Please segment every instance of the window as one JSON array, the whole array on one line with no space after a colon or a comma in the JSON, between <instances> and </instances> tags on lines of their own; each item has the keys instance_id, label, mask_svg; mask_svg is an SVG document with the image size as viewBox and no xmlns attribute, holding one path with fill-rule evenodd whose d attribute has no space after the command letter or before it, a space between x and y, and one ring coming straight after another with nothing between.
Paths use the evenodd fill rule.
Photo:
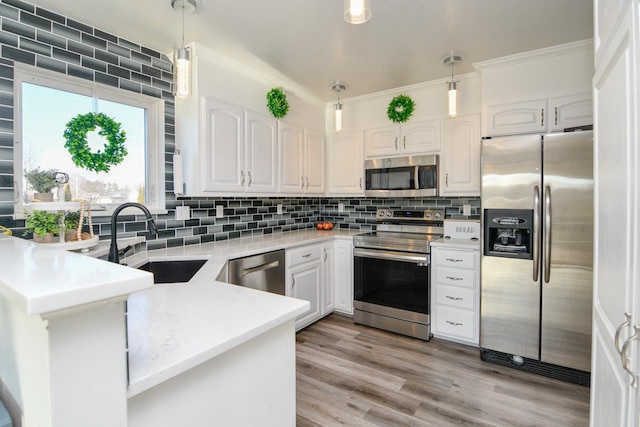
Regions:
<instances>
[{"instance_id":1,"label":"window","mask_svg":"<svg viewBox=\"0 0 640 427\"><path fill-rule=\"evenodd\" d=\"M162 100L61 75L23 67L16 67L14 87L16 100L15 121L16 146L14 168L19 197L16 203L15 211L17 218L28 205L34 204L34 189L25 178L25 172L35 170L54 170L66 173L70 179L61 192L53 189L53 201L62 202L82 199L90 201L92 211L103 211L107 214L118 205L125 202L141 202L157 213L164 211L163 125L164 119L164 104ZM110 172L93 172L78 167L72 162L70 154L64 146L65 140L63 134L68 122L79 114L85 114L89 112L103 113L118 122L126 133L125 145L128 153L121 164L111 166ZM92 152L103 151L106 140L95 131L86 136Z\"/></svg>"}]
</instances>

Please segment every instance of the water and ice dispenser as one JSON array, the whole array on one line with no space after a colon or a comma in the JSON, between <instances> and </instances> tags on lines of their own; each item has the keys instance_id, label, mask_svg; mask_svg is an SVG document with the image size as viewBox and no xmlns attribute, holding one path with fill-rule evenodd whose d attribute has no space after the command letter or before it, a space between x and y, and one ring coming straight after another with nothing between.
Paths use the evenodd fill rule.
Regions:
<instances>
[{"instance_id":1,"label":"water and ice dispenser","mask_svg":"<svg viewBox=\"0 0 640 427\"><path fill-rule=\"evenodd\" d=\"M533 210L507 209L484 209L484 255L489 256L528 259L532 259L533 249Z\"/></svg>"}]
</instances>

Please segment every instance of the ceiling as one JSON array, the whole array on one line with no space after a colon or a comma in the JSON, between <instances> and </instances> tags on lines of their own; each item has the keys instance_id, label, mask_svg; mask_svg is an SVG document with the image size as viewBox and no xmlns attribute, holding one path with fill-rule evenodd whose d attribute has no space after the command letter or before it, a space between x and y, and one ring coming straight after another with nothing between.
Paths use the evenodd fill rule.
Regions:
<instances>
[{"instance_id":1,"label":"ceiling","mask_svg":"<svg viewBox=\"0 0 640 427\"><path fill-rule=\"evenodd\" d=\"M276 70L321 100L329 101L335 98L329 87L333 81L342 80L350 86L340 97L346 98L447 77L452 69L443 64L442 58L452 52L462 54L463 62L454 67L456 75L473 71L472 63L535 49L586 39L593 38L593 3L584 0L372 0L372 18L364 24L356 25L346 23L343 18L343 0L197 0L197 12L185 17L185 41L199 43L262 71ZM169 0L31 0L34 4L158 51L169 53L181 42L182 16L171 8Z\"/></svg>"}]
</instances>

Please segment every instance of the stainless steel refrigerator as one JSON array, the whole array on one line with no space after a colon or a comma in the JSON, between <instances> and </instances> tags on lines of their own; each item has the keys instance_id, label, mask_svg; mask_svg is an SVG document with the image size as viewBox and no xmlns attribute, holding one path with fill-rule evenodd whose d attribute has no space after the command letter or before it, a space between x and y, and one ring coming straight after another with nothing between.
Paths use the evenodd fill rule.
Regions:
<instances>
[{"instance_id":1,"label":"stainless steel refrigerator","mask_svg":"<svg viewBox=\"0 0 640 427\"><path fill-rule=\"evenodd\" d=\"M592 131L485 138L482 144L482 184L481 201L483 229L481 272L481 312L480 343L483 359L501 358L514 365L549 365L590 372L592 301L593 180Z\"/></svg>"}]
</instances>

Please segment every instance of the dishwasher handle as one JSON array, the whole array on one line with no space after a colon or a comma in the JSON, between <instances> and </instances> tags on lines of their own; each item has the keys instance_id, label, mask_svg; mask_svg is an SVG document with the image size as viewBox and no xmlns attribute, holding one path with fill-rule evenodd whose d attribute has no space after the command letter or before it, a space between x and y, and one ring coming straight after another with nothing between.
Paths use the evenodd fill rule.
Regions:
<instances>
[{"instance_id":1,"label":"dishwasher handle","mask_svg":"<svg viewBox=\"0 0 640 427\"><path fill-rule=\"evenodd\" d=\"M278 267L280 265L280 261L279 260L275 260L275 261L265 263L257 266L244 269L240 272L240 277L256 272Z\"/></svg>"}]
</instances>

